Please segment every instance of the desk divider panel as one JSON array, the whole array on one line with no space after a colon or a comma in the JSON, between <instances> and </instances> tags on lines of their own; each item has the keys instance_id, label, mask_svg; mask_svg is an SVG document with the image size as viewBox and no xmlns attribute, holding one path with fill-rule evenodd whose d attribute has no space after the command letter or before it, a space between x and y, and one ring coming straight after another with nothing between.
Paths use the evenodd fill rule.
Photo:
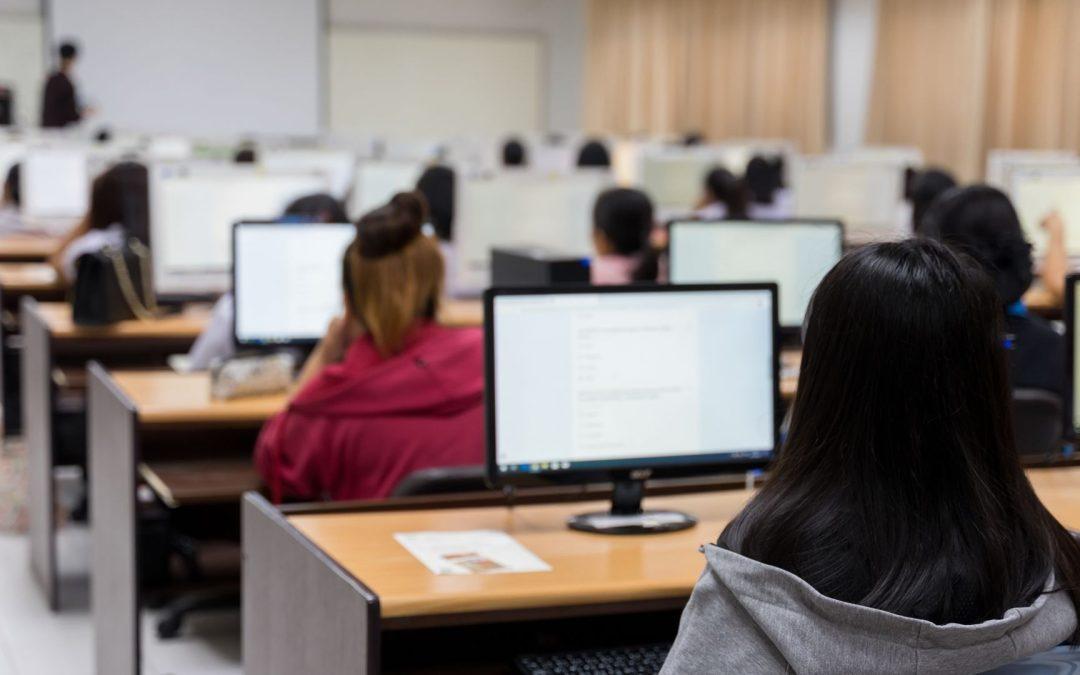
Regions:
<instances>
[{"instance_id":1,"label":"desk divider panel","mask_svg":"<svg viewBox=\"0 0 1080 675\"><path fill-rule=\"evenodd\" d=\"M248 675L291 675L295 673L357 673L373 675L379 672L380 614L378 598L373 592L344 570L295 529L277 509L258 493L248 493L244 496L242 518L243 560L242 619L244 672Z\"/></svg>"},{"instance_id":2,"label":"desk divider panel","mask_svg":"<svg viewBox=\"0 0 1080 675\"><path fill-rule=\"evenodd\" d=\"M137 452L135 432L136 409L99 363L91 362L88 367L88 463L91 477L90 496L92 542L91 597L95 654L95 672L123 675L139 673L141 649L136 537L137 525L136 480Z\"/></svg>"},{"instance_id":3,"label":"desk divider panel","mask_svg":"<svg viewBox=\"0 0 1080 675\"><path fill-rule=\"evenodd\" d=\"M51 415L53 400L50 368L51 360L51 341L48 329L37 310L38 303L31 298L23 298L21 310L22 334L24 345L22 360L22 397L23 431L27 463L28 480L27 493L31 566L35 577L44 590L51 609L57 611L60 605L58 576L54 531L56 518L53 485L54 450L52 440Z\"/></svg>"}]
</instances>

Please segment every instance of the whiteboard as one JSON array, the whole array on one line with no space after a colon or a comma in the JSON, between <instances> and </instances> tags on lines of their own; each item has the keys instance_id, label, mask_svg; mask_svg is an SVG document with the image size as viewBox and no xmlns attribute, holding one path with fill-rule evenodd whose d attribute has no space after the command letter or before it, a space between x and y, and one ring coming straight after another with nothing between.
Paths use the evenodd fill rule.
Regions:
<instances>
[{"instance_id":1,"label":"whiteboard","mask_svg":"<svg viewBox=\"0 0 1080 675\"><path fill-rule=\"evenodd\" d=\"M433 30L416 31L332 26L328 34L329 125L332 131L412 137L443 136L466 133L492 134L528 131L543 128L542 111L545 46L540 35L522 32L468 32Z\"/></svg>"},{"instance_id":2,"label":"whiteboard","mask_svg":"<svg viewBox=\"0 0 1080 675\"><path fill-rule=\"evenodd\" d=\"M22 126L36 126L40 121L40 100L45 77L43 50L42 22L39 16L29 13L0 13L0 83L13 88L16 101L16 123Z\"/></svg>"},{"instance_id":3,"label":"whiteboard","mask_svg":"<svg viewBox=\"0 0 1080 675\"><path fill-rule=\"evenodd\" d=\"M57 41L74 38L82 48L75 75L84 104L98 108L99 114L92 123L139 131L219 135L254 133L277 134L315 134L319 129L322 26L319 2L290 0L190 0L165 2L160 0L50 0L50 33Z\"/></svg>"}]
</instances>

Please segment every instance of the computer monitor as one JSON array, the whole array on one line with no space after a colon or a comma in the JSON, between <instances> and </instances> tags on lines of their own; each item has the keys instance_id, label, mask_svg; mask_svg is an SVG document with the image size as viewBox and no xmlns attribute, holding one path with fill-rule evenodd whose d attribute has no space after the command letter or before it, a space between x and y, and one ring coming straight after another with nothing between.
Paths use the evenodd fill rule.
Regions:
<instances>
[{"instance_id":1,"label":"computer monitor","mask_svg":"<svg viewBox=\"0 0 1080 675\"><path fill-rule=\"evenodd\" d=\"M384 205L398 192L414 190L424 168L422 163L414 161L377 161L373 162L360 162L356 168L355 177L346 207L351 218L357 219L368 212Z\"/></svg>"},{"instance_id":2,"label":"computer monitor","mask_svg":"<svg viewBox=\"0 0 1080 675\"><path fill-rule=\"evenodd\" d=\"M1035 255L1040 256L1046 253L1047 236L1041 225L1042 220L1054 210L1060 214L1066 225L1065 238L1068 255L1073 258L1080 256L1080 166L1073 169L1051 170L1019 170L1013 173L1010 194L1018 214L1026 237L1032 243Z\"/></svg>"},{"instance_id":3,"label":"computer monitor","mask_svg":"<svg viewBox=\"0 0 1080 675\"><path fill-rule=\"evenodd\" d=\"M345 199L354 181L358 157L351 151L330 149L270 149L259 151L259 163L266 169L278 172L315 172L324 174L329 181L331 194L338 199Z\"/></svg>"},{"instance_id":4,"label":"computer monitor","mask_svg":"<svg viewBox=\"0 0 1080 675\"><path fill-rule=\"evenodd\" d=\"M521 289L489 289L485 294L488 477L495 486L612 481L615 485L612 512L578 515L569 524L576 529L612 533L679 530L693 525L693 517L671 512L641 512L643 481L655 477L698 475L760 467L771 459L777 444L780 417L777 294L775 283L727 285Z\"/></svg>"},{"instance_id":5,"label":"computer monitor","mask_svg":"<svg viewBox=\"0 0 1080 675\"><path fill-rule=\"evenodd\" d=\"M350 223L308 224L246 221L235 224L233 232L233 256L234 332L235 342L241 347L257 347L271 345L313 345L323 336L331 319L341 313L343 296L341 266L345 250L355 238L356 228Z\"/></svg>"},{"instance_id":6,"label":"computer monitor","mask_svg":"<svg viewBox=\"0 0 1080 675\"><path fill-rule=\"evenodd\" d=\"M156 292L165 297L195 297L219 294L230 288L231 246L232 227L237 222L247 220L265 220L278 218L290 202L302 196L328 190L327 180L321 174L268 172L251 166L217 165L160 164L152 168L150 186L153 273Z\"/></svg>"},{"instance_id":7,"label":"computer monitor","mask_svg":"<svg viewBox=\"0 0 1080 675\"><path fill-rule=\"evenodd\" d=\"M887 153L880 157L862 154L804 157L792 162L791 179L795 216L804 219L834 219L843 222L847 239L855 244L898 239L910 234L910 207L905 200L906 170L909 165L900 160L901 154Z\"/></svg>"},{"instance_id":8,"label":"computer monitor","mask_svg":"<svg viewBox=\"0 0 1080 675\"><path fill-rule=\"evenodd\" d=\"M686 213L692 210L702 195L705 177L710 170L721 165L720 157L693 150L675 153L670 151L652 155L647 155L643 158L641 175L643 191L647 193L660 211Z\"/></svg>"},{"instance_id":9,"label":"computer monitor","mask_svg":"<svg viewBox=\"0 0 1080 675\"><path fill-rule=\"evenodd\" d=\"M1072 439L1080 439L1080 398L1077 388L1080 383L1080 274L1070 274L1066 280L1065 293L1066 355L1066 398L1064 402L1066 436Z\"/></svg>"},{"instance_id":10,"label":"computer monitor","mask_svg":"<svg viewBox=\"0 0 1080 675\"><path fill-rule=\"evenodd\" d=\"M86 151L75 149L48 148L50 149L30 149L23 158L20 171L21 191L21 212L25 219L71 219L83 217L89 208L90 185L91 181Z\"/></svg>"},{"instance_id":11,"label":"computer monitor","mask_svg":"<svg viewBox=\"0 0 1080 675\"><path fill-rule=\"evenodd\" d=\"M1080 168L1080 156L1075 152L1055 150L1035 150L995 149L988 152L986 171L986 183L1005 191L1010 191L1014 172L1034 169L1051 170Z\"/></svg>"},{"instance_id":12,"label":"computer monitor","mask_svg":"<svg viewBox=\"0 0 1080 675\"><path fill-rule=\"evenodd\" d=\"M780 324L786 331L797 332L801 327L812 295L826 274L839 260L843 252L843 228L838 221L754 221L732 220L728 221L676 221L670 225L670 278L673 283L733 283L767 281L778 283Z\"/></svg>"}]
</instances>

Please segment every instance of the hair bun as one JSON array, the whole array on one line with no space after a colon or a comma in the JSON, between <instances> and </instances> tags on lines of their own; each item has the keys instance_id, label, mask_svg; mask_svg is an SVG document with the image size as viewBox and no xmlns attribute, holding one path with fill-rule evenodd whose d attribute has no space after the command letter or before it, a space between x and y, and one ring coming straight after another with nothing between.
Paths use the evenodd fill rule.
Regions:
<instances>
[{"instance_id":1,"label":"hair bun","mask_svg":"<svg viewBox=\"0 0 1080 675\"><path fill-rule=\"evenodd\" d=\"M361 256L366 259L376 259L399 252L418 237L422 235L422 228L427 219L427 203L423 196L416 192L403 192L395 195L388 204L364 215L357 223L359 251Z\"/></svg>"}]
</instances>

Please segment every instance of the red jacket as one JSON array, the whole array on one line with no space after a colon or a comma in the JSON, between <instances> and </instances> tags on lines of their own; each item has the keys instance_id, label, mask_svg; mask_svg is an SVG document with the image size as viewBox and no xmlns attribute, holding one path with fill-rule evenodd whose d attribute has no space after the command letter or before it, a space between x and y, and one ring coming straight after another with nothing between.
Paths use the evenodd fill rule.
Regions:
<instances>
[{"instance_id":1,"label":"red jacket","mask_svg":"<svg viewBox=\"0 0 1080 675\"><path fill-rule=\"evenodd\" d=\"M275 500L289 498L342 500L386 497L403 478L418 469L483 463L484 450L483 400L483 341L480 329L451 329L427 322L414 330L401 353L385 360L378 353L370 339L356 340L342 362L327 367L304 387L288 407L265 424L257 444L255 461Z\"/></svg>"}]
</instances>

